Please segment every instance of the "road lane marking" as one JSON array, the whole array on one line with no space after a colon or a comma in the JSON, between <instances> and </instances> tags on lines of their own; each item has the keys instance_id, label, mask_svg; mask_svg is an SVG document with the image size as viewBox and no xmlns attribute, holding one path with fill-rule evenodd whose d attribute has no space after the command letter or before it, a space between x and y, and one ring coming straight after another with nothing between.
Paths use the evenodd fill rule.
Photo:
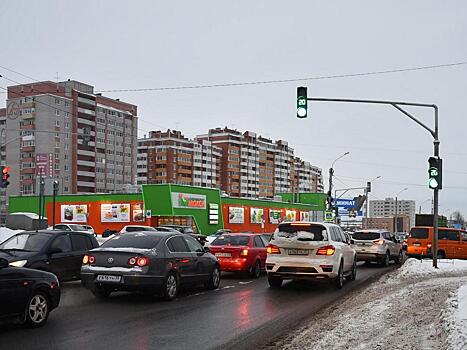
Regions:
<instances>
[{"instance_id":1,"label":"road lane marking","mask_svg":"<svg viewBox=\"0 0 467 350\"><path fill-rule=\"evenodd\" d=\"M244 285L254 282L252 281L241 282L243 281L239 282L237 283L239 284Z\"/></svg>"}]
</instances>

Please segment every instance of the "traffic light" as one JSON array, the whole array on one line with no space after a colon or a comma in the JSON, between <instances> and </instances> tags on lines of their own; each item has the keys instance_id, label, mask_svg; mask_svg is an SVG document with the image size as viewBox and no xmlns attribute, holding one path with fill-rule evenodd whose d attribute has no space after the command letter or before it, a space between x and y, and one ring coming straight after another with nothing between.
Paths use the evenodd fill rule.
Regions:
<instances>
[{"instance_id":1,"label":"traffic light","mask_svg":"<svg viewBox=\"0 0 467 350\"><path fill-rule=\"evenodd\" d=\"M307 87L297 87L297 117L300 118L306 118L307 116Z\"/></svg>"},{"instance_id":2,"label":"traffic light","mask_svg":"<svg viewBox=\"0 0 467 350\"><path fill-rule=\"evenodd\" d=\"M2 179L0 185L1 188L7 188L7 187L10 183L8 180L10 176L9 171L10 173L10 166L2 166L0 167L2 175Z\"/></svg>"},{"instance_id":3,"label":"traffic light","mask_svg":"<svg viewBox=\"0 0 467 350\"><path fill-rule=\"evenodd\" d=\"M429 165L428 173L429 177L428 184L430 189L442 189L442 159L441 159L437 157L431 157L428 159Z\"/></svg>"}]
</instances>

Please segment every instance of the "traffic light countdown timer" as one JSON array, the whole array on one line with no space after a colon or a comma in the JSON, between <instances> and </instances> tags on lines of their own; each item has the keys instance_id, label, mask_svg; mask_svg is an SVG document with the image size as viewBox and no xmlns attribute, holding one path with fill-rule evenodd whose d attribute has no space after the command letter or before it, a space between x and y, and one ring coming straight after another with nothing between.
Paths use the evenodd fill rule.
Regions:
<instances>
[{"instance_id":1,"label":"traffic light countdown timer","mask_svg":"<svg viewBox=\"0 0 467 350\"><path fill-rule=\"evenodd\" d=\"M307 87L297 87L297 117L300 118L306 118L307 116Z\"/></svg>"},{"instance_id":2,"label":"traffic light countdown timer","mask_svg":"<svg viewBox=\"0 0 467 350\"><path fill-rule=\"evenodd\" d=\"M428 160L429 164L428 175L429 175L428 184L430 189L438 189L438 190L442 189L442 159L437 157L430 157Z\"/></svg>"},{"instance_id":3,"label":"traffic light countdown timer","mask_svg":"<svg viewBox=\"0 0 467 350\"><path fill-rule=\"evenodd\" d=\"M10 183L8 180L10 176L9 171L10 173L10 166L0 166L1 173L2 175L2 179L0 184L0 188L7 188Z\"/></svg>"}]
</instances>

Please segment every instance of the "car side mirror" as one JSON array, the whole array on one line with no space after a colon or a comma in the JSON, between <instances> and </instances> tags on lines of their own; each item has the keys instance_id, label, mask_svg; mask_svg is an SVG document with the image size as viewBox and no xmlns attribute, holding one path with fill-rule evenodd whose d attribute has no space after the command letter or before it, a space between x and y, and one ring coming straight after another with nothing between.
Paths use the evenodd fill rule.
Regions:
<instances>
[{"instance_id":1,"label":"car side mirror","mask_svg":"<svg viewBox=\"0 0 467 350\"><path fill-rule=\"evenodd\" d=\"M205 247L203 248L205 253L209 253L210 252L210 248L209 247Z\"/></svg>"},{"instance_id":2,"label":"car side mirror","mask_svg":"<svg viewBox=\"0 0 467 350\"><path fill-rule=\"evenodd\" d=\"M8 260L4 259L5 258L0 258L0 269L3 268L5 268L9 266L9 264Z\"/></svg>"},{"instance_id":3,"label":"car side mirror","mask_svg":"<svg viewBox=\"0 0 467 350\"><path fill-rule=\"evenodd\" d=\"M62 251L63 250L57 247L53 247L55 248L51 248L48 253L51 254L61 253Z\"/></svg>"}]
</instances>

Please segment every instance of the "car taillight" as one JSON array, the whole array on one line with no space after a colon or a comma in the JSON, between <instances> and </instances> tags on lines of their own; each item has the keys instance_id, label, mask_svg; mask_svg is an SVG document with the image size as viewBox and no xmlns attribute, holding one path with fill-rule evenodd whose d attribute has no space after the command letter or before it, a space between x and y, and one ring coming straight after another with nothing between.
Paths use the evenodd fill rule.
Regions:
<instances>
[{"instance_id":1,"label":"car taillight","mask_svg":"<svg viewBox=\"0 0 467 350\"><path fill-rule=\"evenodd\" d=\"M381 245L383 245L385 241L383 239L379 239L377 240L373 240L373 243Z\"/></svg>"},{"instance_id":2,"label":"car taillight","mask_svg":"<svg viewBox=\"0 0 467 350\"><path fill-rule=\"evenodd\" d=\"M326 246L322 247L317 250L316 255L323 255L330 256L334 254L335 252L335 247L331 245Z\"/></svg>"},{"instance_id":3,"label":"car taillight","mask_svg":"<svg viewBox=\"0 0 467 350\"><path fill-rule=\"evenodd\" d=\"M240 252L240 256L248 256L249 251L248 249L244 249Z\"/></svg>"},{"instance_id":4,"label":"car taillight","mask_svg":"<svg viewBox=\"0 0 467 350\"><path fill-rule=\"evenodd\" d=\"M271 244L267 246L267 253L270 254L279 254L281 253L280 250L277 246Z\"/></svg>"},{"instance_id":5,"label":"car taillight","mask_svg":"<svg viewBox=\"0 0 467 350\"><path fill-rule=\"evenodd\" d=\"M83 265L90 264L94 264L95 262L95 257L91 255L84 255L83 258L82 263Z\"/></svg>"},{"instance_id":6,"label":"car taillight","mask_svg":"<svg viewBox=\"0 0 467 350\"><path fill-rule=\"evenodd\" d=\"M429 242L427 245L427 248L431 248L432 246L431 242L430 244Z\"/></svg>"},{"instance_id":7,"label":"car taillight","mask_svg":"<svg viewBox=\"0 0 467 350\"><path fill-rule=\"evenodd\" d=\"M135 266L143 267L149 265L149 258L147 257L131 257L128 261L128 265L133 266L137 265Z\"/></svg>"}]
</instances>

